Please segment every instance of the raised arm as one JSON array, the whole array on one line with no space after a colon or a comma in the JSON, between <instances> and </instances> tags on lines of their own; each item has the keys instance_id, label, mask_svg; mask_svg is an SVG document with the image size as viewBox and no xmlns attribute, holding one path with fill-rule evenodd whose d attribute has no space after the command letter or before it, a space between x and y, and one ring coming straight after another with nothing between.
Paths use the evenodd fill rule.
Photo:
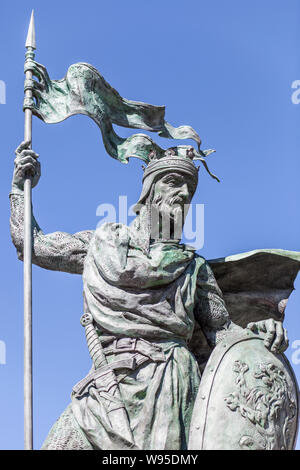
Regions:
<instances>
[{"instance_id":1,"label":"raised arm","mask_svg":"<svg viewBox=\"0 0 300 470\"><path fill-rule=\"evenodd\" d=\"M83 270L83 264L91 238L93 235L93 231L85 231L77 233L73 235L62 232L56 232L48 234L44 234L33 216L32 222L33 230L33 244L32 259L33 263L46 269L61 271L72 273L81 274ZM10 226L12 239L17 251L19 259L23 259L24 206L24 192L23 194L25 174L32 174L32 187L36 186L40 177L40 164L37 159L38 155L33 151L28 149L28 142L23 142L16 151L15 165L11 192L10 197L11 209Z\"/></svg>"}]
</instances>

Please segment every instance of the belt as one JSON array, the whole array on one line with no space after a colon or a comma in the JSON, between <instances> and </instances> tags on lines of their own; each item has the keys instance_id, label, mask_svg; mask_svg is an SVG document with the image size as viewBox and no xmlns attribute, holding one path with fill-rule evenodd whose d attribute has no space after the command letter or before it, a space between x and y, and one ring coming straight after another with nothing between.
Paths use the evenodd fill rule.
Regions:
<instances>
[{"instance_id":1,"label":"belt","mask_svg":"<svg viewBox=\"0 0 300 470\"><path fill-rule=\"evenodd\" d=\"M114 376L110 373L114 370L125 369L134 370L144 363L150 360L154 362L164 362L166 361L164 353L160 347L140 338L114 338L112 342L108 346L103 349L104 355L117 354L129 352L139 354L133 354L132 357L113 361L106 365L102 366L91 372L74 386L72 392L78 398L87 393L90 387L94 387L97 389L102 389L107 392L111 387L117 383Z\"/></svg>"},{"instance_id":2,"label":"belt","mask_svg":"<svg viewBox=\"0 0 300 470\"><path fill-rule=\"evenodd\" d=\"M165 362L165 356L162 348L141 338L132 338L128 337L124 338L115 338L109 346L104 346L103 351L106 355L123 353L128 352L137 352L147 357L151 360L155 362ZM101 342L101 336L100 339Z\"/></svg>"},{"instance_id":3,"label":"belt","mask_svg":"<svg viewBox=\"0 0 300 470\"><path fill-rule=\"evenodd\" d=\"M102 387L106 382L105 377L109 377L109 384L106 390L104 391L108 391L112 384L116 384L117 382L114 377L111 373L113 370L122 369L124 368L133 370L137 367L137 362L134 357L130 359L120 360L115 362L101 367L89 373L86 377L81 380L73 387L72 391L75 396L79 397L88 391L89 387L99 388L99 380L100 378Z\"/></svg>"}]
</instances>

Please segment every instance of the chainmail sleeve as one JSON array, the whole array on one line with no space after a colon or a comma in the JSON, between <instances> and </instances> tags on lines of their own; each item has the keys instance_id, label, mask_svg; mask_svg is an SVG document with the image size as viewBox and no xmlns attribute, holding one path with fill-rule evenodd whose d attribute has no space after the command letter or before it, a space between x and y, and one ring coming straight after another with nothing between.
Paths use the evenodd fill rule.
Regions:
<instances>
[{"instance_id":1,"label":"chainmail sleeve","mask_svg":"<svg viewBox=\"0 0 300 470\"><path fill-rule=\"evenodd\" d=\"M195 320L199 323L208 343L212 348L227 334L229 329L231 330L239 327L230 320L229 316L222 293L217 283L213 273L207 262L205 262L202 266L198 274L197 282L197 286L195 314Z\"/></svg>"},{"instance_id":2,"label":"chainmail sleeve","mask_svg":"<svg viewBox=\"0 0 300 470\"><path fill-rule=\"evenodd\" d=\"M34 264L46 269L78 274L82 274L84 261L87 251L89 243L93 235L93 231L87 231L79 232L73 235L62 232L56 232L49 234L44 234L33 216L32 218L33 236L33 242L32 261ZM18 258L23 260L23 242L24 220L24 198L22 194L10 194L11 209L10 226L12 240L17 250Z\"/></svg>"}]
</instances>

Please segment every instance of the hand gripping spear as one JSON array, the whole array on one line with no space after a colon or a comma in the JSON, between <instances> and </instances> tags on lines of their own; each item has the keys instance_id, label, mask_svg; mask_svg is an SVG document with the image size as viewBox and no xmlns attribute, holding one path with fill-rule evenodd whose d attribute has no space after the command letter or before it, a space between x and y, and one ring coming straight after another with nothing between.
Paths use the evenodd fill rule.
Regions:
<instances>
[{"instance_id":1,"label":"hand gripping spear","mask_svg":"<svg viewBox=\"0 0 300 470\"><path fill-rule=\"evenodd\" d=\"M33 444L32 382L32 225L31 221L32 215L32 208L31 204L32 194L32 182L29 174L24 183L24 446L26 450L33 450ZM30 142L30 148L32 148L32 111L27 106L33 100L32 91L29 87L25 86L24 113L25 113L24 132L24 140ZM25 62L29 60L33 60L35 56L34 51L36 49L34 21L34 12L32 11L25 47L27 49ZM25 80L32 80L32 71L26 71Z\"/></svg>"}]
</instances>

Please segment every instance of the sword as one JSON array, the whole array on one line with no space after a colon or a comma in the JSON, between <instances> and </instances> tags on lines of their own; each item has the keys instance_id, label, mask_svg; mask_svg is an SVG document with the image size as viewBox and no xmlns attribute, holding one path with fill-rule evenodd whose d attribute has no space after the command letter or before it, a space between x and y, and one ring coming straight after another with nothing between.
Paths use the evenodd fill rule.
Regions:
<instances>
[{"instance_id":1,"label":"sword","mask_svg":"<svg viewBox=\"0 0 300 470\"><path fill-rule=\"evenodd\" d=\"M97 393L100 397L100 399L105 400L107 413L113 430L118 434L134 445L134 440L125 406L121 396L116 376L114 372L114 364L108 364L102 345L94 325L93 316L89 313L84 313L80 320L81 324L85 329L86 338L89 351L95 367L95 371L88 376L85 380L73 388L73 392L81 394L83 390L82 385L85 387L89 385L95 386L90 390L90 394L98 400ZM134 368L134 360L132 360L132 368ZM120 366L123 361L117 361Z\"/></svg>"}]
</instances>

